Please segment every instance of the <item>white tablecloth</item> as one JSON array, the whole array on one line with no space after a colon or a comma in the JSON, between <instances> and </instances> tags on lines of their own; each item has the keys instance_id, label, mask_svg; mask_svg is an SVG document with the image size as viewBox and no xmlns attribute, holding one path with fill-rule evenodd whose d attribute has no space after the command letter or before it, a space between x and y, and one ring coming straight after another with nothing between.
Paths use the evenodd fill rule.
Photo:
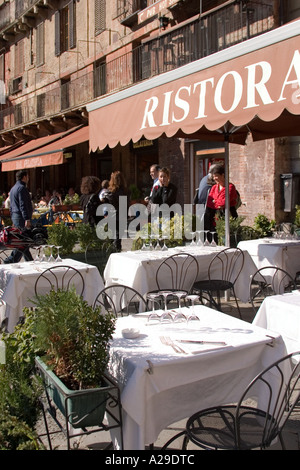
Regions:
<instances>
[{"instance_id":1,"label":"white tablecloth","mask_svg":"<svg viewBox=\"0 0 300 470\"><path fill-rule=\"evenodd\" d=\"M0 265L0 288L3 292L2 298L6 303L5 317L8 318L8 331L12 332L19 319L23 314L23 307L34 307L30 301L35 295L34 289L36 280L41 273L47 268L60 265L71 266L80 271L83 277L85 286L83 294L83 298L91 304L93 303L97 295L104 287L104 283L97 267L70 259L65 259L60 263L50 263L44 262L40 263L30 262L26 262ZM0 317L0 324L5 319Z\"/></svg>"},{"instance_id":2,"label":"white tablecloth","mask_svg":"<svg viewBox=\"0 0 300 470\"><path fill-rule=\"evenodd\" d=\"M237 246L243 250L247 250L257 267L257 269L267 266L277 266L287 271L294 278L297 271L300 271L300 240L283 240L272 238L264 238L255 240L241 241Z\"/></svg>"},{"instance_id":3,"label":"white tablecloth","mask_svg":"<svg viewBox=\"0 0 300 470\"><path fill-rule=\"evenodd\" d=\"M189 253L193 255L198 261L199 271L197 280L203 280L207 279L208 268L210 262L217 252L225 248L223 247L214 248L208 247L199 248L191 247L177 247L179 248L170 249L166 251L131 251L111 254L108 260L104 273L105 285L108 286L115 283L122 284L132 287L143 295L152 290L157 289L156 280L156 272L162 261L173 254L180 252ZM250 277L256 271L256 267L247 251L243 252L245 257L244 267L235 285L235 291L238 298L243 302L248 302L249 298L249 287Z\"/></svg>"},{"instance_id":4,"label":"white tablecloth","mask_svg":"<svg viewBox=\"0 0 300 470\"><path fill-rule=\"evenodd\" d=\"M254 325L260 326L274 332L281 334L285 343L288 353L300 350L300 293L298 290L297 292L280 295L269 296L264 300L253 321Z\"/></svg>"},{"instance_id":5,"label":"white tablecloth","mask_svg":"<svg viewBox=\"0 0 300 470\"><path fill-rule=\"evenodd\" d=\"M115 377L121 388L121 398L124 414L123 425L124 449L144 449L145 445L155 442L160 432L169 425L189 416L198 410L218 404L223 404L237 400L246 386L255 375L274 361L285 354L284 343L278 334L273 333L273 348L266 343L270 343L269 332L261 328L203 306L196 306L195 311L201 320L193 327L183 324L167 324L147 325L146 313L128 317L118 318L110 353L109 372ZM188 354L178 354L169 346L162 344L159 338L162 335L169 336L174 340L178 338L227 342L225 346L178 343ZM121 330L129 327L139 328L140 336L133 340L123 338ZM191 309L183 308L185 312Z\"/></svg>"}]
</instances>

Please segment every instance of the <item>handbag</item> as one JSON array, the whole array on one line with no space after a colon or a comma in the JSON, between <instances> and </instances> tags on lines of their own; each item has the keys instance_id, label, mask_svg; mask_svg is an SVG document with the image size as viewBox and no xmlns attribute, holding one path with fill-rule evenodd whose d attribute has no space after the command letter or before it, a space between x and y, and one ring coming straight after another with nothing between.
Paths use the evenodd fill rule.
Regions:
<instances>
[{"instance_id":1,"label":"handbag","mask_svg":"<svg viewBox=\"0 0 300 470\"><path fill-rule=\"evenodd\" d=\"M197 187L196 192L194 196L193 203L196 204L198 203L198 191L199 187L198 189Z\"/></svg>"}]
</instances>

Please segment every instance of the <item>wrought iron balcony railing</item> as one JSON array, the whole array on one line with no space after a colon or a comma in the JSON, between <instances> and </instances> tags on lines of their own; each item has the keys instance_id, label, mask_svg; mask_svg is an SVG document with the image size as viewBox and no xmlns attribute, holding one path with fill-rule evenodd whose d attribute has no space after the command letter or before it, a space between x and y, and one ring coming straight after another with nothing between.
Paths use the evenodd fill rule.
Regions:
<instances>
[{"instance_id":1,"label":"wrought iron balcony railing","mask_svg":"<svg viewBox=\"0 0 300 470\"><path fill-rule=\"evenodd\" d=\"M32 97L24 100L24 95L18 104L0 111L0 133L21 125L32 123L39 120L60 114L68 110L74 110L79 108L98 97L123 89L148 78L176 68L231 46L275 28L273 11L272 6L264 4L262 0L254 1L237 1L227 6L206 14L183 26L176 28L157 37L112 61L102 62L95 67L93 71L77 79L60 84L48 91L41 90Z\"/></svg>"}]
</instances>

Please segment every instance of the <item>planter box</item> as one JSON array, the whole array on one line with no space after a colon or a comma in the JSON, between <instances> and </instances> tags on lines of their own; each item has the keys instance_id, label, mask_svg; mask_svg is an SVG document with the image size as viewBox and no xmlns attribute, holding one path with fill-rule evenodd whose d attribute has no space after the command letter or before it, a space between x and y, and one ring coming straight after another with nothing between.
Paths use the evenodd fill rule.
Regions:
<instances>
[{"instance_id":1,"label":"planter box","mask_svg":"<svg viewBox=\"0 0 300 470\"><path fill-rule=\"evenodd\" d=\"M50 398L65 417L68 423L74 428L84 428L94 426L102 426L107 401L111 387L110 384L103 379L103 387L75 391L68 389L63 383L38 356L35 361L40 374L43 380L44 385L48 398Z\"/></svg>"}]
</instances>

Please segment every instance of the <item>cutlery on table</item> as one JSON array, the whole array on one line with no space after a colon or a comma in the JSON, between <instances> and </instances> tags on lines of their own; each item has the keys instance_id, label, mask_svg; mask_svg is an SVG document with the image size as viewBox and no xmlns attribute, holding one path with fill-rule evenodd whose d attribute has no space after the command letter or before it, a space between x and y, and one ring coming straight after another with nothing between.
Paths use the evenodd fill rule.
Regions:
<instances>
[{"instance_id":1,"label":"cutlery on table","mask_svg":"<svg viewBox=\"0 0 300 470\"><path fill-rule=\"evenodd\" d=\"M192 340L184 340L178 339L177 341L182 343L186 343L203 344L209 344L222 345L226 345L226 342L218 341L210 341Z\"/></svg>"},{"instance_id":2,"label":"cutlery on table","mask_svg":"<svg viewBox=\"0 0 300 470\"><path fill-rule=\"evenodd\" d=\"M171 339L171 338L163 336L160 336L160 339L163 344L167 345L172 347L175 352L179 353L188 354L182 348L175 344L174 343Z\"/></svg>"}]
</instances>

